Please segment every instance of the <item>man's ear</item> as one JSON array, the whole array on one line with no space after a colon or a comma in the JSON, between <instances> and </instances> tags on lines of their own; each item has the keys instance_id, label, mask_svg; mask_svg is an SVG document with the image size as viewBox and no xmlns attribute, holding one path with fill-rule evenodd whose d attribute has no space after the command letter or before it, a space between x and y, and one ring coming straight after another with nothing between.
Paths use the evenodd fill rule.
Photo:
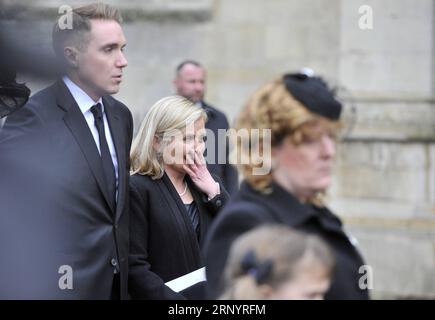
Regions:
<instances>
[{"instance_id":1,"label":"man's ear","mask_svg":"<svg viewBox=\"0 0 435 320\"><path fill-rule=\"evenodd\" d=\"M64 55L66 62L67 60L68 66L69 66L75 69L78 68L78 51L75 47L67 46L68 47L64 47Z\"/></svg>"}]
</instances>

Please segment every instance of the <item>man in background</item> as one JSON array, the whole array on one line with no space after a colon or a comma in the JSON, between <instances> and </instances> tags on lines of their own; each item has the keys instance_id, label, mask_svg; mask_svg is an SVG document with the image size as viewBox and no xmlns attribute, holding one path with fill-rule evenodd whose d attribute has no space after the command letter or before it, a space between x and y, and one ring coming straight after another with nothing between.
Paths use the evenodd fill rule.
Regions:
<instances>
[{"instance_id":1,"label":"man in background","mask_svg":"<svg viewBox=\"0 0 435 320\"><path fill-rule=\"evenodd\" d=\"M199 62L192 60L185 60L178 65L176 69L176 76L174 82L176 93L188 99L202 107L206 111L208 118L205 127L214 134L214 144L215 150L210 151L206 150L207 155L206 157L209 171L214 174L220 177L228 193L232 196L238 189L238 177L236 168L229 163L228 155L229 157L228 139L218 139L218 129L229 130L229 124L225 114L205 102L204 98L206 87L206 71ZM207 139L211 139L208 135Z\"/></svg>"}]
</instances>

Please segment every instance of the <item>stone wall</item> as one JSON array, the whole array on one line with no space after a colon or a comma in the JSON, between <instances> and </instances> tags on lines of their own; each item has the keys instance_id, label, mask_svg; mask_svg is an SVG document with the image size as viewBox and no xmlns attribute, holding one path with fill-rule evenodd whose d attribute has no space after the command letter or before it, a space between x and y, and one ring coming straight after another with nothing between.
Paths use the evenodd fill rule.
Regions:
<instances>
[{"instance_id":1,"label":"stone wall","mask_svg":"<svg viewBox=\"0 0 435 320\"><path fill-rule=\"evenodd\" d=\"M341 214L350 229L359 240L368 262L374 269L374 297L435 297L435 220L434 183L435 161L434 155L435 141L434 71L434 15L435 9L433 1L367 1L363 4L372 5L374 16L374 29L361 31L355 23L361 1L342 1L341 13L339 73L340 83L351 93L347 99L354 107L354 127L339 150L334 187L331 191L332 207Z\"/></svg>"}]
</instances>

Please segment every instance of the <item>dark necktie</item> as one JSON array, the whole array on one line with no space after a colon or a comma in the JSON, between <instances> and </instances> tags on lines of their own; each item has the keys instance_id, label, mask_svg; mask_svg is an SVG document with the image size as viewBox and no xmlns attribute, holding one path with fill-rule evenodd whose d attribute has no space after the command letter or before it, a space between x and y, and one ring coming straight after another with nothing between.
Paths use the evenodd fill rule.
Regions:
<instances>
[{"instance_id":1,"label":"dark necktie","mask_svg":"<svg viewBox=\"0 0 435 320\"><path fill-rule=\"evenodd\" d=\"M97 128L99 136L100 151L101 155L102 165L106 181L107 186L109 193L110 201L112 201L113 208L117 207L115 199L116 195L116 181L115 170L109 148L106 140L104 126L104 121L101 104L98 103L92 107L91 110L95 120L95 125Z\"/></svg>"}]
</instances>

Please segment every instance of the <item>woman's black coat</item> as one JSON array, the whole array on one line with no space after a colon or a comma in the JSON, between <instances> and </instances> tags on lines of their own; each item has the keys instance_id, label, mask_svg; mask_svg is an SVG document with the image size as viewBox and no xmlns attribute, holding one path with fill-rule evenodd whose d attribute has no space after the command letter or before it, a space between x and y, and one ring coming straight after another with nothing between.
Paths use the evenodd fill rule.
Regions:
<instances>
[{"instance_id":1,"label":"woman's black coat","mask_svg":"<svg viewBox=\"0 0 435 320\"><path fill-rule=\"evenodd\" d=\"M228 199L228 195L217 177L212 177L220 183L221 193L209 201L205 195L198 189L188 177L185 177L198 209L200 222L199 242L185 207L175 188L166 174L160 179L153 180L148 176L136 174L130 178L130 242L129 265L129 291L132 299L184 299L184 296L171 290L165 283L204 266L200 248L210 224L217 212L221 209Z\"/></svg>"},{"instance_id":2,"label":"woman's black coat","mask_svg":"<svg viewBox=\"0 0 435 320\"><path fill-rule=\"evenodd\" d=\"M295 197L276 184L272 185L272 194L266 195L255 190L244 181L239 191L233 199L228 203L223 211L219 214L208 234L205 245L206 272L209 297L214 298L218 297L222 291L221 277L223 273L228 253L232 242L241 234L262 224L283 224L302 231L320 236L332 249L336 259L336 268L331 287L324 298L328 299L368 299L368 291L359 288L359 281L363 274L359 274L359 268L365 263L356 248L350 241L348 236L344 233L340 219L326 208L318 208L300 203Z\"/></svg>"}]
</instances>

